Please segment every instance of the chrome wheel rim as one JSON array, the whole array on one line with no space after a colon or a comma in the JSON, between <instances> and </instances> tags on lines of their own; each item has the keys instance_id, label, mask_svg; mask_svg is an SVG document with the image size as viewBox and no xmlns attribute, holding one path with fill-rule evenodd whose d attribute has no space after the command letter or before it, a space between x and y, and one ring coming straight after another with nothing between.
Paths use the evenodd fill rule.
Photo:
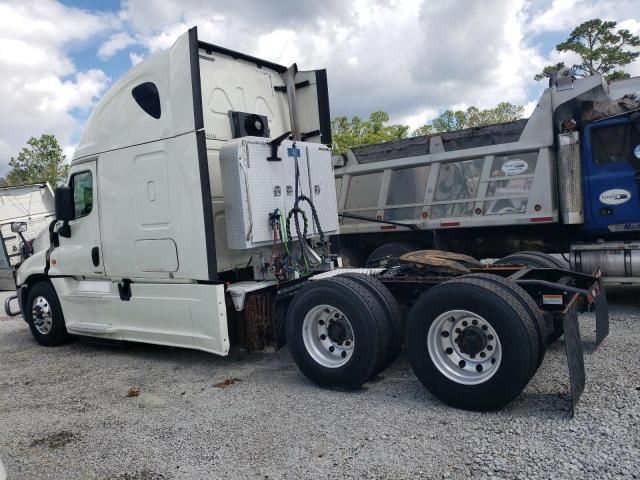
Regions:
<instances>
[{"instance_id":1,"label":"chrome wheel rim","mask_svg":"<svg viewBox=\"0 0 640 480\"><path fill-rule=\"evenodd\" d=\"M489 322L479 315L465 310L452 310L442 314L435 319L428 332L428 351L432 361L439 372L449 379L457 383L467 385L475 385L483 383L493 377L500 367L502 356L502 350L499 337Z\"/></svg>"},{"instance_id":2,"label":"chrome wheel rim","mask_svg":"<svg viewBox=\"0 0 640 480\"><path fill-rule=\"evenodd\" d=\"M52 325L52 312L51 307L47 299L42 296L37 296L34 300L32 306L32 315L34 326L39 333L46 335L51 331Z\"/></svg>"},{"instance_id":3,"label":"chrome wheel rim","mask_svg":"<svg viewBox=\"0 0 640 480\"><path fill-rule=\"evenodd\" d=\"M315 362L327 368L337 368L346 364L353 354L355 345L353 329L349 321L342 311L335 307L323 304L312 308L304 317L302 329L303 342L308 353Z\"/></svg>"}]
</instances>

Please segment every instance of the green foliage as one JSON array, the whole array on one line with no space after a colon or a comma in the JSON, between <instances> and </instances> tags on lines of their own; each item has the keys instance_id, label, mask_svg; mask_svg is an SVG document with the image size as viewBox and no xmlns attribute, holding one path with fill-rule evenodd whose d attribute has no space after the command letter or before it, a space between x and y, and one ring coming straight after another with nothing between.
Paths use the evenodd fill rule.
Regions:
<instances>
[{"instance_id":1,"label":"green foliage","mask_svg":"<svg viewBox=\"0 0 640 480\"><path fill-rule=\"evenodd\" d=\"M389 119L388 113L381 111L376 111L370 114L368 121L356 116L349 119L345 116L337 116L332 121L332 126L333 150L334 154L341 154L346 152L350 148L358 146L385 142L405 138L410 127L403 125L388 125Z\"/></svg>"},{"instance_id":2,"label":"green foliage","mask_svg":"<svg viewBox=\"0 0 640 480\"><path fill-rule=\"evenodd\" d=\"M11 157L9 164L9 172L5 178L0 179L0 185L9 186L34 183L47 182L53 187L66 178L69 166L65 162L65 156L54 135L43 134L40 138L30 138L27 143L27 147L23 148L15 158Z\"/></svg>"},{"instance_id":3,"label":"green foliage","mask_svg":"<svg viewBox=\"0 0 640 480\"><path fill-rule=\"evenodd\" d=\"M460 110L456 111L447 110L437 118L427 124L420 127L413 132L413 136L423 135L427 135L439 132L445 132L500 123L508 122L522 118L524 110L523 106L514 105L508 102L502 102L494 108L481 110L474 106L470 107L465 111Z\"/></svg>"},{"instance_id":4,"label":"green foliage","mask_svg":"<svg viewBox=\"0 0 640 480\"><path fill-rule=\"evenodd\" d=\"M596 72L602 73L609 82L623 78L628 78L628 74L619 69L639 58L640 53L637 49L640 45L640 36L632 35L629 30L621 29L616 30L617 23L613 21L603 21L599 19L592 19L581 24L572 31L567 39L555 46L558 52L573 52L580 56L581 60L580 64L573 65L572 69L579 75L590 75ZM562 63L546 67L541 73L535 76L535 80L540 80L549 76L559 68L565 65Z\"/></svg>"},{"instance_id":5,"label":"green foliage","mask_svg":"<svg viewBox=\"0 0 640 480\"><path fill-rule=\"evenodd\" d=\"M559 70L565 67L565 62L560 62L553 65L546 66L541 73L535 75L533 80L539 81L545 78L549 78L553 74Z\"/></svg>"}]
</instances>

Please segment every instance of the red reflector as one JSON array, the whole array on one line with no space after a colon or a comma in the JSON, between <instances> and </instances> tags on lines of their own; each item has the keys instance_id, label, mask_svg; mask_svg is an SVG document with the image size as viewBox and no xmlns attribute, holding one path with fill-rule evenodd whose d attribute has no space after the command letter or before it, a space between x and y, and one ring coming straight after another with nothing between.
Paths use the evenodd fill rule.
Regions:
<instances>
[{"instance_id":1,"label":"red reflector","mask_svg":"<svg viewBox=\"0 0 640 480\"><path fill-rule=\"evenodd\" d=\"M460 226L460 222L441 222L441 227L455 227Z\"/></svg>"},{"instance_id":2,"label":"red reflector","mask_svg":"<svg viewBox=\"0 0 640 480\"><path fill-rule=\"evenodd\" d=\"M549 216L550 217L541 217L531 218L530 221L535 223L540 222L548 222L553 221L553 217Z\"/></svg>"},{"instance_id":3,"label":"red reflector","mask_svg":"<svg viewBox=\"0 0 640 480\"><path fill-rule=\"evenodd\" d=\"M380 226L381 230L395 230L396 228L396 226L394 225L389 225L387 226Z\"/></svg>"}]
</instances>

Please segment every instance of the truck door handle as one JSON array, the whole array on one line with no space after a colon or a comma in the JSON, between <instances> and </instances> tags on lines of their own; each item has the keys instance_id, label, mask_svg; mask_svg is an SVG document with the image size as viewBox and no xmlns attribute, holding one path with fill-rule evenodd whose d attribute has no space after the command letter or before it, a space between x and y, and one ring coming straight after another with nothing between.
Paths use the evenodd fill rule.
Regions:
<instances>
[{"instance_id":1,"label":"truck door handle","mask_svg":"<svg viewBox=\"0 0 640 480\"><path fill-rule=\"evenodd\" d=\"M91 253L92 261L94 266L97 267L99 266L100 262L99 251L99 247L93 247Z\"/></svg>"}]
</instances>

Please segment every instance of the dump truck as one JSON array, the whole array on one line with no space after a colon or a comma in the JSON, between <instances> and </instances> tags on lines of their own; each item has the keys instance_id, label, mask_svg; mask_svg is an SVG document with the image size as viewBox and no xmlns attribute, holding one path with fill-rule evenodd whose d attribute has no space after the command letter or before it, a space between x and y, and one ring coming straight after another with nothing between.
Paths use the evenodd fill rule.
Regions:
<instances>
[{"instance_id":1,"label":"dump truck","mask_svg":"<svg viewBox=\"0 0 640 480\"><path fill-rule=\"evenodd\" d=\"M574 403L584 388L583 348L577 321L578 308L596 309L598 343L608 332L606 297L597 273L583 274L557 268L537 269L511 265L485 267L471 257L443 251L419 251L382 269L343 269L329 239L339 232L334 173L332 165L327 77L325 70L299 71L296 65L286 67L199 40L195 27L178 38L172 48L141 61L111 87L89 118L72 160L66 185L55 190L55 218L34 244L34 252L16 267L17 294L4 304L8 315L22 314L35 340L44 346L60 345L73 337L90 337L105 342L142 342L195 349L226 356L232 344L250 351L288 347L293 360L309 381L326 388L357 389L393 363L404 343L413 370L427 389L452 406L477 410L498 409L519 395L542 363L553 323L558 318L564 325Z\"/></svg>"},{"instance_id":2,"label":"dump truck","mask_svg":"<svg viewBox=\"0 0 640 480\"><path fill-rule=\"evenodd\" d=\"M600 268L605 282L640 285L640 77L609 83L599 74L576 79L566 67L552 77L529 118L506 123L422 136L350 149L335 171L341 224L339 242L351 263L374 265L417 248L444 248L482 258L498 258L509 255L504 261L539 267L559 265L551 259L541 260L533 251L564 255L573 270L590 274Z\"/></svg>"}]
</instances>

